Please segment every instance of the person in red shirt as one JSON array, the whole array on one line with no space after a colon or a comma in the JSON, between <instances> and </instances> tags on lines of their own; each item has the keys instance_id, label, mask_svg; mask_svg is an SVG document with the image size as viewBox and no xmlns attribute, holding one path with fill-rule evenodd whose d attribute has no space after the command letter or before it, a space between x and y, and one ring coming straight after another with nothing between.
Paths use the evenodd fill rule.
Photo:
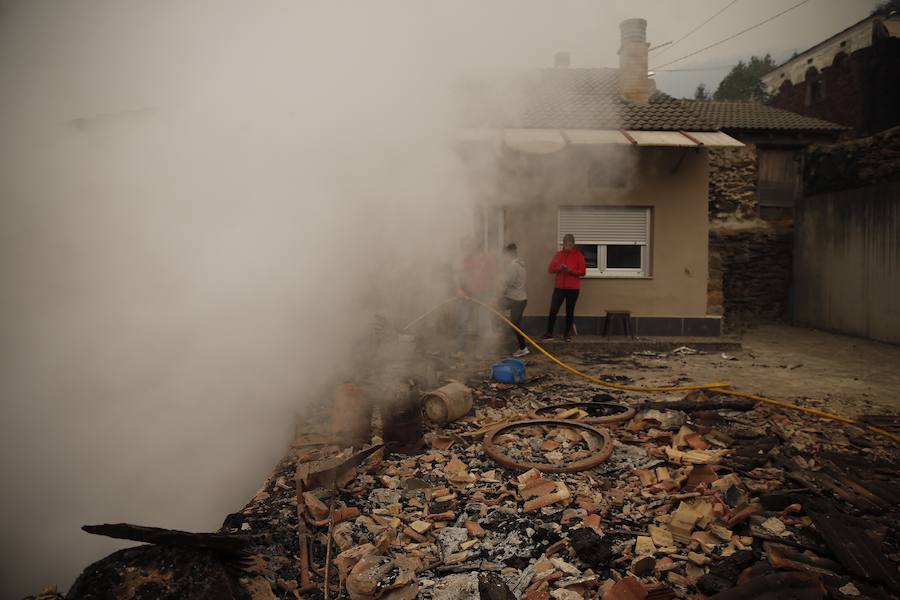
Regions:
<instances>
[{"instance_id":1,"label":"person in red shirt","mask_svg":"<svg viewBox=\"0 0 900 600\"><path fill-rule=\"evenodd\" d=\"M548 272L555 275L555 285L551 301L550 311L548 317L546 333L542 336L542 340L553 339L556 317L564 300L566 305L566 325L564 337L565 341L569 341L573 331L575 306L580 292L580 278L584 276L586 271L585 257L575 246L575 240L573 234L566 234L563 239L563 249L555 253L548 267Z\"/></svg>"}]
</instances>

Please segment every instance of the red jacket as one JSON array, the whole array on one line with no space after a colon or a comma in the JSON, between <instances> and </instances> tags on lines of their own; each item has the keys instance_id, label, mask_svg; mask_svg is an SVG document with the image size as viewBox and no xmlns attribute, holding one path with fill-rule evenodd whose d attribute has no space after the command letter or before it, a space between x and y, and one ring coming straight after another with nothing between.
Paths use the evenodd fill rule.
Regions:
<instances>
[{"instance_id":1,"label":"red jacket","mask_svg":"<svg viewBox=\"0 0 900 600\"><path fill-rule=\"evenodd\" d=\"M581 252L576 248L569 250L561 250L556 252L548 267L548 272L552 274L556 274L555 284L555 288L562 289L580 289L580 277L584 276L586 271L585 259ZM561 269L564 264L570 269L567 271Z\"/></svg>"}]
</instances>

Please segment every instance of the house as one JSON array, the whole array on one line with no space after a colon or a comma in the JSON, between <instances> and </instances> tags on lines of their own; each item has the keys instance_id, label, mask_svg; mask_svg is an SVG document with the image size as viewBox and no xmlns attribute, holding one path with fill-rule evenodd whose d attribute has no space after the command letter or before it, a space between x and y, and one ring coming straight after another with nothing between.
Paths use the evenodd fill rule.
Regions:
<instances>
[{"instance_id":1,"label":"house","mask_svg":"<svg viewBox=\"0 0 900 600\"><path fill-rule=\"evenodd\" d=\"M471 168L486 203L483 230L487 243L498 248L507 242L516 242L529 270L529 301L525 315L525 328L536 334L543 330L554 281L545 268L567 232L573 234L588 263L578 304L576 325L581 335L599 333L608 310L630 310L636 335L720 335L721 316L708 314L708 204L710 148L743 146L682 103L656 90L647 70L646 20L630 19L622 22L619 69L575 69L561 59L555 68L521 72L510 82L471 84L467 128L460 133L460 152Z\"/></svg>"},{"instance_id":2,"label":"house","mask_svg":"<svg viewBox=\"0 0 900 600\"><path fill-rule=\"evenodd\" d=\"M723 315L728 328L734 329L753 322L782 319L788 316L793 278L793 222L794 206L803 196L802 176L805 151L810 145L833 143L847 128L836 124L765 105L757 101L717 101L682 100L684 106L742 143L740 147L710 149L709 218L710 259L708 313Z\"/></svg>"},{"instance_id":3,"label":"house","mask_svg":"<svg viewBox=\"0 0 900 600\"><path fill-rule=\"evenodd\" d=\"M793 205L803 192L801 183L803 150L811 145L833 143L848 127L806 116L753 101L681 100L684 106L722 131L743 143L742 148L710 150L711 176L709 216L711 224L729 220L790 218Z\"/></svg>"},{"instance_id":4,"label":"house","mask_svg":"<svg viewBox=\"0 0 900 600\"><path fill-rule=\"evenodd\" d=\"M763 77L762 81L775 106L801 114L826 120L850 127L856 136L870 135L900 124L900 76L900 16L894 13L886 15L875 13L793 57Z\"/></svg>"}]
</instances>

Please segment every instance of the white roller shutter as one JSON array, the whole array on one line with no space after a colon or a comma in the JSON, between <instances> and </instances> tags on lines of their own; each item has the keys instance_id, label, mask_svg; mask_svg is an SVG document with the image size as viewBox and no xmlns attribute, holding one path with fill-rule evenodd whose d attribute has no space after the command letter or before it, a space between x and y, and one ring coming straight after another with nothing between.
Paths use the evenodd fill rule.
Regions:
<instances>
[{"instance_id":1,"label":"white roller shutter","mask_svg":"<svg viewBox=\"0 0 900 600\"><path fill-rule=\"evenodd\" d=\"M588 207L559 207L559 242L561 243L564 235L570 233L575 236L576 244L590 243L605 244L647 244L649 240L650 209L645 207L603 206L592 206Z\"/></svg>"}]
</instances>

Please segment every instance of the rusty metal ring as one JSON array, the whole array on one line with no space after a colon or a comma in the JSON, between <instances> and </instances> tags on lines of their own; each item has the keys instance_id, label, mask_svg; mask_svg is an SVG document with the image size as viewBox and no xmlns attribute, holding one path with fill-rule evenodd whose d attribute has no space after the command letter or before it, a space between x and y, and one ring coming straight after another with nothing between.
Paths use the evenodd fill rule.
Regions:
<instances>
[{"instance_id":1,"label":"rusty metal ring","mask_svg":"<svg viewBox=\"0 0 900 600\"><path fill-rule=\"evenodd\" d=\"M551 419L532 419L518 421L506 424L487 432L483 441L483 447L487 455L504 467L516 470L526 471L532 469L547 473L574 473L593 468L607 460L612 453L613 449L612 438L608 430L595 427L579 421ZM533 463L516 461L500 451L493 441L495 436L510 429L536 425L552 425L563 426L586 431L598 437L603 441L603 445L593 456L561 466L539 463Z\"/></svg>"},{"instance_id":2,"label":"rusty metal ring","mask_svg":"<svg viewBox=\"0 0 900 600\"><path fill-rule=\"evenodd\" d=\"M590 407L609 407L621 411L610 415L593 417L589 416L584 418L571 420L582 423L595 425L600 424L617 423L629 420L635 415L635 409L625 404L606 402L571 402L544 406L537 409L531 413L532 418L537 419L545 419L550 417L545 412L556 409L579 408L587 406Z\"/></svg>"}]
</instances>

